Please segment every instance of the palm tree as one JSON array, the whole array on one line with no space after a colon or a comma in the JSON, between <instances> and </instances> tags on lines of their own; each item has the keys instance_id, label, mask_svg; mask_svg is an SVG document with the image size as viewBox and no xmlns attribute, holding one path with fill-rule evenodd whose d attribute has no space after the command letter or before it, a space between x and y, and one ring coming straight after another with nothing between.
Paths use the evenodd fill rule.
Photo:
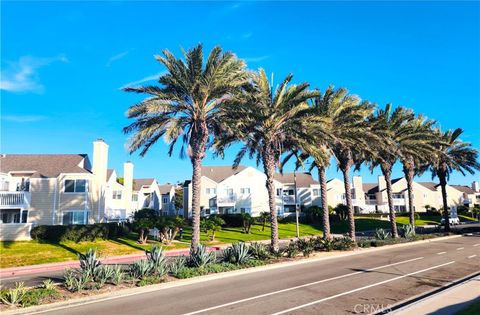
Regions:
<instances>
[{"instance_id":1,"label":"palm tree","mask_svg":"<svg viewBox=\"0 0 480 315\"><path fill-rule=\"evenodd\" d=\"M243 141L243 146L236 156L233 167L237 167L247 152L250 158L256 157L257 165L262 162L266 179L266 187L268 192L271 227L271 248L274 252L279 250L276 202L274 180L275 170L280 157L283 152L301 139L306 139L310 137L300 120L308 108L307 101L316 96L317 92L308 90L309 84L289 85L293 75L288 75L278 87L273 90L263 69L259 69L258 73L252 74L251 84L245 87L243 92L227 102L224 120L229 122L223 133L223 138L219 138L215 146L218 151L223 155L223 150L235 141Z\"/></svg>"},{"instance_id":2,"label":"palm tree","mask_svg":"<svg viewBox=\"0 0 480 315\"><path fill-rule=\"evenodd\" d=\"M177 58L168 50L163 50L163 56L156 56L157 60L166 67L167 72L159 77L160 86L126 87L124 91L145 94L149 97L130 107L127 114L128 117L136 120L123 129L125 133L135 133L129 140L128 146L131 153L141 149L140 155L144 156L153 144L163 137L169 144L168 155L172 154L175 145L180 138L182 145L180 152L181 157L185 157L187 153L191 161L193 170L192 179L192 223L193 227L191 249L196 249L200 239L200 189L201 165L208 145L217 130L221 129L222 122L219 113L223 104L240 86L244 85L248 78L243 61L236 58L234 54L230 52L223 53L220 47L213 48L204 64L203 58L203 48L200 44L184 53L184 60Z\"/></svg>"},{"instance_id":3,"label":"palm tree","mask_svg":"<svg viewBox=\"0 0 480 315\"><path fill-rule=\"evenodd\" d=\"M413 177L419 173L419 167L423 164L427 162L434 148L437 138L433 132L433 126L437 123L433 120L430 120L420 115L410 122L410 141L407 137L406 141L400 141L399 145L400 155L400 160L403 166L403 170L407 185L409 219L410 225L415 226L415 210L413 204Z\"/></svg>"},{"instance_id":4,"label":"palm tree","mask_svg":"<svg viewBox=\"0 0 480 315\"><path fill-rule=\"evenodd\" d=\"M445 224L445 231L450 232L449 215L447 197L446 187L449 176L453 171L457 171L464 175L467 173L474 174L476 170L480 170L480 164L477 160L478 156L478 151L471 147L471 144L467 142L462 142L459 138L463 131L460 127L453 131L449 130L443 133L438 128L435 131L440 140L436 145L436 149L432 155L432 159L429 165L432 172L432 177L438 176L442 192L443 208L443 213Z\"/></svg>"},{"instance_id":5,"label":"palm tree","mask_svg":"<svg viewBox=\"0 0 480 315\"><path fill-rule=\"evenodd\" d=\"M350 177L350 169L357 163L362 151L369 150L371 142L377 137L371 131L367 124L366 120L374 111L374 105L367 101L362 101L356 96L352 95L348 95L348 91L344 88L340 88L335 91L333 87L329 87L318 101L314 107L318 113L318 117L328 118L329 122L329 126L328 131L330 140L325 143L326 148L331 150L337 161L337 165L343 175L346 200L346 205L348 209L349 237L355 241L355 230L354 213L351 190ZM323 188L326 192L326 181L322 177L320 182L324 182ZM324 177L324 172L320 169L318 175ZM328 211L328 206L324 207L324 211Z\"/></svg>"}]
</instances>

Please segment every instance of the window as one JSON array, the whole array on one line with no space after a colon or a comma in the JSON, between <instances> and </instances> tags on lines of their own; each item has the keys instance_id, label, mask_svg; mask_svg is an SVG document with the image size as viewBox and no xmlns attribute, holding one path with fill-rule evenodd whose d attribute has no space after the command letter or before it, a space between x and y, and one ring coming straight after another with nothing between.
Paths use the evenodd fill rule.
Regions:
<instances>
[{"instance_id":1,"label":"window","mask_svg":"<svg viewBox=\"0 0 480 315\"><path fill-rule=\"evenodd\" d=\"M209 205L211 208L215 208L216 206L215 198L214 200L213 198L209 200Z\"/></svg>"},{"instance_id":2,"label":"window","mask_svg":"<svg viewBox=\"0 0 480 315\"><path fill-rule=\"evenodd\" d=\"M243 214L246 213L246 208L240 208L240 212Z\"/></svg>"},{"instance_id":3,"label":"window","mask_svg":"<svg viewBox=\"0 0 480 315\"><path fill-rule=\"evenodd\" d=\"M114 191L113 192L112 199L119 200L122 198L122 191L118 190Z\"/></svg>"},{"instance_id":4,"label":"window","mask_svg":"<svg viewBox=\"0 0 480 315\"><path fill-rule=\"evenodd\" d=\"M168 196L163 196L162 198L162 202L165 204L169 202Z\"/></svg>"},{"instance_id":5,"label":"window","mask_svg":"<svg viewBox=\"0 0 480 315\"><path fill-rule=\"evenodd\" d=\"M75 210L73 211L64 211L63 214L63 219L62 223L63 225L82 224L86 224L88 220L88 211L79 210L81 211L79 211Z\"/></svg>"},{"instance_id":6,"label":"window","mask_svg":"<svg viewBox=\"0 0 480 315\"><path fill-rule=\"evenodd\" d=\"M313 189L313 196L319 196L319 189Z\"/></svg>"},{"instance_id":7,"label":"window","mask_svg":"<svg viewBox=\"0 0 480 315\"><path fill-rule=\"evenodd\" d=\"M206 193L209 194L216 194L216 188L206 188Z\"/></svg>"},{"instance_id":8,"label":"window","mask_svg":"<svg viewBox=\"0 0 480 315\"><path fill-rule=\"evenodd\" d=\"M28 211L24 210L26 211L22 211L21 218L21 223L27 223L28 213Z\"/></svg>"},{"instance_id":9,"label":"window","mask_svg":"<svg viewBox=\"0 0 480 315\"><path fill-rule=\"evenodd\" d=\"M241 188L240 191L241 194L250 194L250 188Z\"/></svg>"},{"instance_id":10,"label":"window","mask_svg":"<svg viewBox=\"0 0 480 315\"><path fill-rule=\"evenodd\" d=\"M404 198L403 194L399 193L393 193L392 196L394 199L402 199Z\"/></svg>"},{"instance_id":11,"label":"window","mask_svg":"<svg viewBox=\"0 0 480 315\"><path fill-rule=\"evenodd\" d=\"M288 190L284 190L283 193L283 194L287 196L287 195L289 196L293 196L294 194L294 190L292 189L286 189Z\"/></svg>"},{"instance_id":12,"label":"window","mask_svg":"<svg viewBox=\"0 0 480 315\"><path fill-rule=\"evenodd\" d=\"M64 192L74 192L76 193L85 192L87 191L87 181L83 179L78 179L76 180L65 180L64 184L65 184Z\"/></svg>"},{"instance_id":13,"label":"window","mask_svg":"<svg viewBox=\"0 0 480 315\"><path fill-rule=\"evenodd\" d=\"M137 202L138 200L138 194L133 194L132 197L132 201Z\"/></svg>"},{"instance_id":14,"label":"window","mask_svg":"<svg viewBox=\"0 0 480 315\"><path fill-rule=\"evenodd\" d=\"M233 196L233 190L232 188L228 188L226 189L225 190L225 194L228 196Z\"/></svg>"},{"instance_id":15,"label":"window","mask_svg":"<svg viewBox=\"0 0 480 315\"><path fill-rule=\"evenodd\" d=\"M281 196L282 192L282 189L281 188L277 188L276 190L276 194L277 196Z\"/></svg>"}]
</instances>

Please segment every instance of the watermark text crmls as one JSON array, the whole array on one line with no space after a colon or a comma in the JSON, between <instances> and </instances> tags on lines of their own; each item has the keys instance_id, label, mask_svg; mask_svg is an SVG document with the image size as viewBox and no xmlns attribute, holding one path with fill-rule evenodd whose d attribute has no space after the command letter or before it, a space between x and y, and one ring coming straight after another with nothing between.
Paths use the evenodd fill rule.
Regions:
<instances>
[{"instance_id":1,"label":"watermark text crmls","mask_svg":"<svg viewBox=\"0 0 480 315\"><path fill-rule=\"evenodd\" d=\"M381 313L385 314L390 312L393 305L389 304L380 304L366 303L364 304L356 304L353 309L354 313L357 314L370 314Z\"/></svg>"}]
</instances>

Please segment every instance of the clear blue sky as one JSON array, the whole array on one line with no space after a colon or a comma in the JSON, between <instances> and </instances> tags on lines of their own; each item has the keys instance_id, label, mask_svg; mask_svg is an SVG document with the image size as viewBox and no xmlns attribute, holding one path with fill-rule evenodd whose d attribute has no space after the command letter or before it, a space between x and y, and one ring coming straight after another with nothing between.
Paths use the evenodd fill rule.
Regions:
<instances>
[{"instance_id":1,"label":"clear blue sky","mask_svg":"<svg viewBox=\"0 0 480 315\"><path fill-rule=\"evenodd\" d=\"M209 51L214 45L219 45L245 59L251 69L262 67L273 73L277 82L289 72L294 73L295 82L309 81L313 87L324 89L330 84L347 87L351 92L382 106L388 102L409 107L439 121L443 128L464 127L463 141L471 141L476 148L480 148L480 7L478 2L402 2L340 3L312 2L299 3L249 2L166 3L160 2L43 2L32 1L16 3L1 1L1 152L6 153L91 153L93 139L104 138L110 146L110 167L121 169L123 161L132 160L135 164L136 177L155 177L162 182L174 182L191 177L190 161L167 156L167 147L162 141L144 158L128 154L124 147L127 138L120 130L128 123L124 111L140 98L121 91L122 86L147 82L165 70L152 57L166 47L178 55L181 47L188 48L201 41ZM231 164L235 151L231 149L225 160L206 158L203 164ZM454 173L451 182L468 184L480 175L464 177ZM374 181L379 172L369 173L366 169L361 172L366 181ZM334 165L328 172L329 177L339 176ZM394 176L402 176L400 168L396 167ZM254 165L253 161L245 160L243 164ZM430 180L430 174L421 179Z\"/></svg>"}]
</instances>

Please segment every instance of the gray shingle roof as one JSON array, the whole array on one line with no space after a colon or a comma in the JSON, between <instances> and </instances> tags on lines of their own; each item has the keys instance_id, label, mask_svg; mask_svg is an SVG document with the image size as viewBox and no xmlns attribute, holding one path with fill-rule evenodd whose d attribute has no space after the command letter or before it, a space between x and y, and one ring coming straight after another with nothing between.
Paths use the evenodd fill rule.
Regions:
<instances>
[{"instance_id":1,"label":"gray shingle roof","mask_svg":"<svg viewBox=\"0 0 480 315\"><path fill-rule=\"evenodd\" d=\"M419 182L417 183L433 191L437 191L437 189L435 188L437 188L439 184L437 184L433 182Z\"/></svg>"},{"instance_id":2,"label":"gray shingle roof","mask_svg":"<svg viewBox=\"0 0 480 315\"><path fill-rule=\"evenodd\" d=\"M317 183L319 182L314 180L310 173L297 173L296 176L297 187L310 187L310 185L312 185L319 184ZM275 180L276 180L284 184L294 184L294 173L285 173L281 174L277 172L274 176Z\"/></svg>"},{"instance_id":3,"label":"gray shingle roof","mask_svg":"<svg viewBox=\"0 0 480 315\"><path fill-rule=\"evenodd\" d=\"M475 192L471 187L462 185L449 185L452 187L464 193L469 194L475 194Z\"/></svg>"},{"instance_id":4,"label":"gray shingle roof","mask_svg":"<svg viewBox=\"0 0 480 315\"><path fill-rule=\"evenodd\" d=\"M362 186L363 191L368 194L374 194L378 192L378 184L376 183L363 183Z\"/></svg>"},{"instance_id":5,"label":"gray shingle roof","mask_svg":"<svg viewBox=\"0 0 480 315\"><path fill-rule=\"evenodd\" d=\"M234 170L231 166L203 166L201 170L203 176L207 177L215 182L219 183L229 177L233 175L237 174L247 168L246 166L239 165L238 168Z\"/></svg>"},{"instance_id":6,"label":"gray shingle roof","mask_svg":"<svg viewBox=\"0 0 480 315\"><path fill-rule=\"evenodd\" d=\"M84 163L85 158L87 158L87 154L4 154L0 156L0 172L6 173L11 172L21 172L26 171L33 172L32 178L49 178L56 177L62 173L91 173L91 171L83 166L89 163Z\"/></svg>"},{"instance_id":7,"label":"gray shingle roof","mask_svg":"<svg viewBox=\"0 0 480 315\"><path fill-rule=\"evenodd\" d=\"M171 187L172 189L173 185L166 184L164 185L158 185L160 193L162 194L166 194L171 192Z\"/></svg>"},{"instance_id":8,"label":"gray shingle roof","mask_svg":"<svg viewBox=\"0 0 480 315\"><path fill-rule=\"evenodd\" d=\"M133 182L133 189L134 191L138 191L140 190L142 186L149 186L153 183L155 179L153 178L148 178L144 179L134 179Z\"/></svg>"}]
</instances>

